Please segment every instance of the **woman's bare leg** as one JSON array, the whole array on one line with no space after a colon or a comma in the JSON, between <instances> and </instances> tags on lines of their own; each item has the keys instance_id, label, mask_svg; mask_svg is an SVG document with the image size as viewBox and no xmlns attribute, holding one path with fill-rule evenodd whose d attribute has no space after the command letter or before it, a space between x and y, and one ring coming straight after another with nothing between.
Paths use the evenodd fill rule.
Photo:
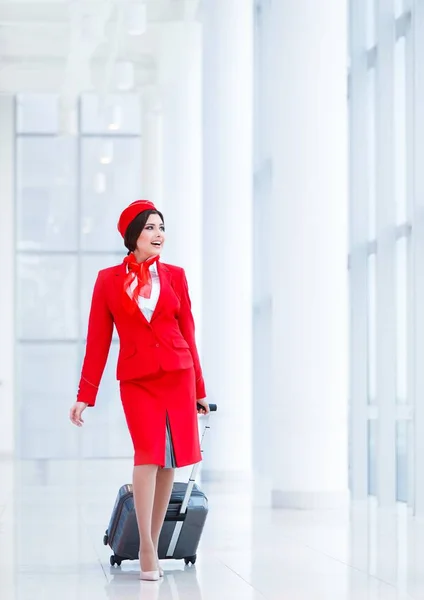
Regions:
<instances>
[{"instance_id":1,"label":"woman's bare leg","mask_svg":"<svg viewBox=\"0 0 424 600\"><path fill-rule=\"evenodd\" d=\"M140 565L141 571L155 571L158 569L157 562L157 555L154 543L152 537L152 518L155 495L158 465L140 465L134 467L133 476L133 485L134 501L137 520L140 538Z\"/></svg>"},{"instance_id":2,"label":"woman's bare leg","mask_svg":"<svg viewBox=\"0 0 424 600\"><path fill-rule=\"evenodd\" d=\"M158 469L156 477L156 487L153 507L151 527L151 535L156 554L157 554L159 538L162 528L169 502L172 490L174 479L175 470L171 468L167 469Z\"/></svg>"}]
</instances>

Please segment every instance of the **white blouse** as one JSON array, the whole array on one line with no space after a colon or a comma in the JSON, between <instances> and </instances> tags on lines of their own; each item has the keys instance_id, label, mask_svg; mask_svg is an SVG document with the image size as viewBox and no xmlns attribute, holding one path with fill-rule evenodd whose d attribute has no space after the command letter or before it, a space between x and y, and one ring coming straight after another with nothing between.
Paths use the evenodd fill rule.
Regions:
<instances>
[{"instance_id":1,"label":"white blouse","mask_svg":"<svg viewBox=\"0 0 424 600\"><path fill-rule=\"evenodd\" d=\"M157 263L153 263L149 268L151 274L152 280L152 290L150 298L146 298L140 295L138 299L138 305L141 311L144 315L146 319L150 322L158 301L160 293L160 280L157 268ZM136 278L132 283L130 287L131 291L133 292L137 284Z\"/></svg>"}]
</instances>

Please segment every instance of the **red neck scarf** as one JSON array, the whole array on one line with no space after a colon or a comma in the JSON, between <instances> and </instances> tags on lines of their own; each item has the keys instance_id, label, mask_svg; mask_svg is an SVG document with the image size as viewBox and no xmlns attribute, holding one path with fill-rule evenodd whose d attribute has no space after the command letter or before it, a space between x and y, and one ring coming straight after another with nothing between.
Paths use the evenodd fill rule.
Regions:
<instances>
[{"instance_id":1,"label":"red neck scarf","mask_svg":"<svg viewBox=\"0 0 424 600\"><path fill-rule=\"evenodd\" d=\"M124 263L127 268L128 272L125 277L123 289L123 299L124 305L128 312L133 313L138 306L138 299L140 295L145 298L150 298L152 290L152 279L149 267L159 260L159 255L152 256L143 262L138 263L133 252L124 258ZM137 286L132 289L134 280Z\"/></svg>"}]
</instances>

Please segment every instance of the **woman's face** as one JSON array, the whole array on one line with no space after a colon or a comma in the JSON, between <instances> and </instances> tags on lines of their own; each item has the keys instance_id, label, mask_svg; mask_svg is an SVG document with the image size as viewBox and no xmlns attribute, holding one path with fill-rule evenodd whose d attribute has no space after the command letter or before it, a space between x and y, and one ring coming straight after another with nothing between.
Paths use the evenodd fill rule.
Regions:
<instances>
[{"instance_id":1,"label":"woman's face","mask_svg":"<svg viewBox=\"0 0 424 600\"><path fill-rule=\"evenodd\" d=\"M137 240L137 246L134 254L141 262L152 256L156 255L160 255L165 241L165 229L161 217L157 214L151 214L148 219L145 226Z\"/></svg>"}]
</instances>

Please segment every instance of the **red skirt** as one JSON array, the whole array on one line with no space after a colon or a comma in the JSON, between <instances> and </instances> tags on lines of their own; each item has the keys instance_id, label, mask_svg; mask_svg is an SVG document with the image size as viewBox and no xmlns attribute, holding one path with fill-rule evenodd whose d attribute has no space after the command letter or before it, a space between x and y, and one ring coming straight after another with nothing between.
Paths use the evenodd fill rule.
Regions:
<instances>
[{"instance_id":1,"label":"red skirt","mask_svg":"<svg viewBox=\"0 0 424 600\"><path fill-rule=\"evenodd\" d=\"M163 371L150 377L139 380L120 382L120 390L122 403L127 423L134 447L134 465L153 464L164 467L166 462L167 421L173 448L176 467L181 467L202 461L199 441L195 385L195 377L194 368L180 370L167 372Z\"/></svg>"}]
</instances>

